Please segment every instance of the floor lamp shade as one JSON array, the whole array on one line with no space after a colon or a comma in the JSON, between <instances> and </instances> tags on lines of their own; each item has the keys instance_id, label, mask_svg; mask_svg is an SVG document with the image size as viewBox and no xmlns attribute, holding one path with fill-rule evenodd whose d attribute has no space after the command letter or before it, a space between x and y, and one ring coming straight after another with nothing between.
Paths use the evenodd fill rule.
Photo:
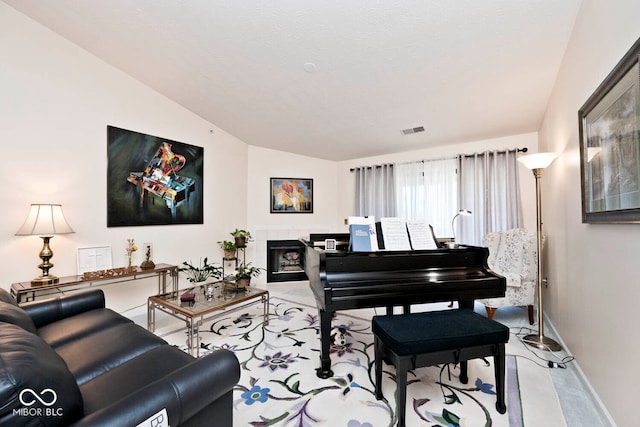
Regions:
<instances>
[{"instance_id":1,"label":"floor lamp shade","mask_svg":"<svg viewBox=\"0 0 640 427\"><path fill-rule=\"evenodd\" d=\"M522 339L524 343L542 350L551 351L557 351L561 350L561 346L554 340L544 335L543 287L542 258L543 239L542 224L542 208L541 185L542 174L543 170L551 164L556 157L556 153L539 153L520 157L517 159L533 172L536 182L537 234L537 303L538 333L527 335Z\"/></svg>"},{"instance_id":2,"label":"floor lamp shade","mask_svg":"<svg viewBox=\"0 0 640 427\"><path fill-rule=\"evenodd\" d=\"M32 235L36 235L42 238L44 243L39 255L43 262L38 266L42 271L42 275L31 281L32 285L41 285L55 283L59 280L57 277L49 274L49 270L54 266L50 263L53 253L49 245L50 240L54 235L74 233L65 218L62 210L62 206L58 204L32 204L27 218L22 226L15 234L19 236Z\"/></svg>"},{"instance_id":3,"label":"floor lamp shade","mask_svg":"<svg viewBox=\"0 0 640 427\"><path fill-rule=\"evenodd\" d=\"M549 153L540 153L523 156L519 157L517 160L521 162L526 167L532 170L539 169L543 169L549 166L557 156L555 153L547 152Z\"/></svg>"}]
</instances>

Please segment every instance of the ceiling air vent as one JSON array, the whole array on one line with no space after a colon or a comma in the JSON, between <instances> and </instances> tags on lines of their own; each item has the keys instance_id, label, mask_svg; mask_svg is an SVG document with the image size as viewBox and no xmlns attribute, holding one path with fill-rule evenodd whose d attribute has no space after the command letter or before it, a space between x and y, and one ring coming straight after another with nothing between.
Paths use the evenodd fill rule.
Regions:
<instances>
[{"instance_id":1,"label":"ceiling air vent","mask_svg":"<svg viewBox=\"0 0 640 427\"><path fill-rule=\"evenodd\" d=\"M410 128L402 130L402 132L404 135L408 135L421 132L424 132L425 130L423 126L419 126L419 127Z\"/></svg>"}]
</instances>

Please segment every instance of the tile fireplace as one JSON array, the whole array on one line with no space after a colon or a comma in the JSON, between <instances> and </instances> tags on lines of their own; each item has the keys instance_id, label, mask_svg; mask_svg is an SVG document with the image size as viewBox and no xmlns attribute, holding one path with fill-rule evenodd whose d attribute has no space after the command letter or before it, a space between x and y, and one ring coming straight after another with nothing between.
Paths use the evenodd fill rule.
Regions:
<instances>
[{"instance_id":1,"label":"tile fireplace","mask_svg":"<svg viewBox=\"0 0 640 427\"><path fill-rule=\"evenodd\" d=\"M276 282L297 281L308 280L304 269L305 249L304 244L297 240L267 240L267 282Z\"/></svg>"}]
</instances>

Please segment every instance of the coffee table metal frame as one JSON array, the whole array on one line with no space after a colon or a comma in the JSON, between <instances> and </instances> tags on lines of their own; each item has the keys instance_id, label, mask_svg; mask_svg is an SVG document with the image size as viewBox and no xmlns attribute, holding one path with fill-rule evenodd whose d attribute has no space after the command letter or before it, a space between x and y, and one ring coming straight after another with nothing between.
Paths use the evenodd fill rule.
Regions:
<instances>
[{"instance_id":1,"label":"coffee table metal frame","mask_svg":"<svg viewBox=\"0 0 640 427\"><path fill-rule=\"evenodd\" d=\"M221 287L220 291L211 298L205 297L205 290L206 284L163 294L155 295L148 298L148 307L147 330L155 332L155 310L157 309L176 318L185 321L187 329L187 345L189 354L199 358L200 338L198 331L204 320L212 320L227 314L241 309L255 303L258 298L263 305L264 326L268 324L269 302L269 291L256 288L236 289L234 283L217 282L212 285ZM180 296L186 293L195 293L195 299L193 303L180 302Z\"/></svg>"}]
</instances>

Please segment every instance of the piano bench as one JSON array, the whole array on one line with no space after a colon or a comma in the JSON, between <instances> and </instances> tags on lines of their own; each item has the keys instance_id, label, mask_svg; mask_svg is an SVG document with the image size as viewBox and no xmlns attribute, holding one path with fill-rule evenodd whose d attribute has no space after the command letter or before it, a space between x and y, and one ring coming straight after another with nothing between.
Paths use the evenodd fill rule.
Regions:
<instances>
[{"instance_id":1,"label":"piano bench","mask_svg":"<svg viewBox=\"0 0 640 427\"><path fill-rule=\"evenodd\" d=\"M467 360L493 356L497 397L496 410L503 415L506 411L504 394L505 372L505 344L509 338L509 328L467 309L448 310L397 315L374 316L372 320L372 330L374 334L375 362L375 393L378 400L383 398L381 387L382 379L382 360L387 360L396 367L397 388L396 401L396 408L398 416L398 427L403 427L405 423L407 372L417 368L446 363L460 363L461 367L460 381L464 384L468 383Z\"/></svg>"}]
</instances>

